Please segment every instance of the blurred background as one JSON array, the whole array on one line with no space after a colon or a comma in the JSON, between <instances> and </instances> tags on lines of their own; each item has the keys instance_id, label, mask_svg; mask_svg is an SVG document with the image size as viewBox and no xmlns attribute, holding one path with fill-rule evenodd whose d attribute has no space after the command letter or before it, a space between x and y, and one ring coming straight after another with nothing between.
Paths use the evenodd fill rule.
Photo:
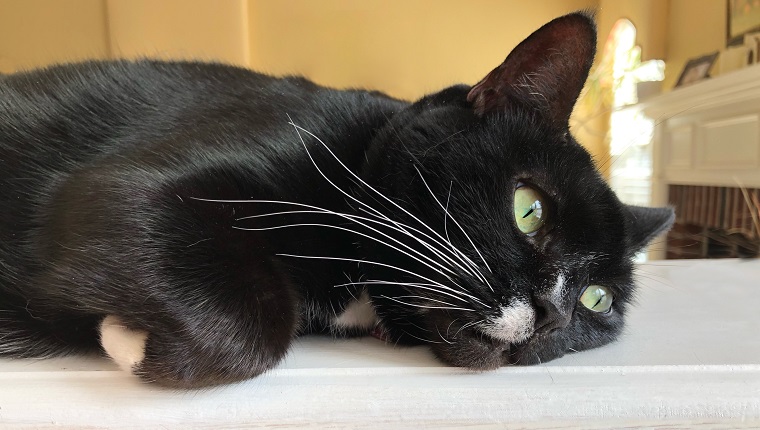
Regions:
<instances>
[{"instance_id":1,"label":"blurred background","mask_svg":"<svg viewBox=\"0 0 760 430\"><path fill-rule=\"evenodd\" d=\"M321 84L340 88L357 87L381 90L393 96L410 100L454 83L474 84L502 61L513 47L537 28L557 16L580 9L595 10L599 29L598 59L570 124L579 141L589 149L606 177L625 201L643 205L671 203L679 209L679 222L690 224L693 219L686 217L690 205L712 206L716 216L704 218L696 232L685 233L695 247L702 247L708 236L696 243L695 234L705 234L710 227L758 238L758 226L753 220L752 192L757 200L760 184L760 136L757 104L750 113L740 112L738 118L756 117L717 136L716 145L723 145L726 137L746 139L739 157L744 162L739 181L692 180L688 173L700 170L698 155L688 156L689 165L680 179L668 179L668 166L683 168L683 160L671 163L669 144L679 139L661 131L670 118L685 118L661 107L686 94L701 100L717 91L704 78L727 74L722 82L760 80L758 72L743 70L741 79L727 76L739 69L751 69L758 56L744 36L760 30L760 0L477 0L465 2L453 0L0 0L0 73L10 73L56 63L95 59L130 58L198 59L224 62L278 75L299 73ZM671 186L715 187L715 196L687 199ZM695 154L700 152L700 126L716 132L704 115L690 122ZM693 60L713 53L722 54L694 69L687 82L680 77ZM740 213L718 214L728 197L733 197Z\"/></svg>"}]
</instances>

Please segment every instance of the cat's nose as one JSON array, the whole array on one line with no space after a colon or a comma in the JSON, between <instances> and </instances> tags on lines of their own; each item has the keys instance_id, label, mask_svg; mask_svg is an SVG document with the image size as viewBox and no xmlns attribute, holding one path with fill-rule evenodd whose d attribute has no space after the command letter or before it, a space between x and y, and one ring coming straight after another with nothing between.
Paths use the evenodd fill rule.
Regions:
<instances>
[{"instance_id":1,"label":"cat's nose","mask_svg":"<svg viewBox=\"0 0 760 430\"><path fill-rule=\"evenodd\" d=\"M566 309L560 304L554 302L551 298L540 296L533 296L536 311L535 328L535 333L548 332L565 327L569 324L572 315L572 311Z\"/></svg>"}]
</instances>

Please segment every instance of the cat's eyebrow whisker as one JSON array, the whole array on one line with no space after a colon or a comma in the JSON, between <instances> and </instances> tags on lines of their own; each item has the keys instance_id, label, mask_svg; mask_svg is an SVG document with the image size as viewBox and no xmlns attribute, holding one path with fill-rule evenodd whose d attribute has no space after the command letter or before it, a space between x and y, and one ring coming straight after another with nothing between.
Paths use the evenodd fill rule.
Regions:
<instances>
[{"instance_id":1,"label":"cat's eyebrow whisker","mask_svg":"<svg viewBox=\"0 0 760 430\"><path fill-rule=\"evenodd\" d=\"M461 225L451 215L448 211L448 201L445 207L435 195L417 166L415 165L414 167L428 191L436 202L445 212L445 216L451 219L467 239L470 244L477 253L480 258L487 269L492 273L492 270L477 247ZM476 265L475 267L481 279L491 290L493 292L493 288L484 276L480 272ZM450 241L449 244L453 247ZM461 254L461 251L457 251Z\"/></svg>"},{"instance_id":2,"label":"cat's eyebrow whisker","mask_svg":"<svg viewBox=\"0 0 760 430\"><path fill-rule=\"evenodd\" d=\"M476 312L475 310L453 306L433 306L421 305L405 302L396 298L382 295L384 296L379 296L379 297L393 301L403 305L419 308L427 309L444 310L457 310L471 312Z\"/></svg>"}]
</instances>

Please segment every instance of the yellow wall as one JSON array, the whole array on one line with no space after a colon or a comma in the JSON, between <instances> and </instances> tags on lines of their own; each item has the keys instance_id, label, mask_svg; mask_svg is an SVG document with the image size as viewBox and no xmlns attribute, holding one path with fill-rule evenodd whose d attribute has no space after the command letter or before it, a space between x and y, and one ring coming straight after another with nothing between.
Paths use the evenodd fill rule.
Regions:
<instances>
[{"instance_id":1,"label":"yellow wall","mask_svg":"<svg viewBox=\"0 0 760 430\"><path fill-rule=\"evenodd\" d=\"M134 58L148 56L161 58L213 60L246 66L248 62L249 49L248 45L247 0L107 0L107 13L109 29L109 44L114 57Z\"/></svg>"},{"instance_id":2,"label":"yellow wall","mask_svg":"<svg viewBox=\"0 0 760 430\"><path fill-rule=\"evenodd\" d=\"M670 0L670 11L667 36L668 46L666 57L666 78L664 84L666 90L672 89L688 59L701 56L725 48L726 44L726 0Z\"/></svg>"},{"instance_id":3,"label":"yellow wall","mask_svg":"<svg viewBox=\"0 0 760 430\"><path fill-rule=\"evenodd\" d=\"M455 0L369 0L355 1L333 0L249 0L251 67L277 74L297 73L306 75L320 83L340 87L367 87L381 90L397 97L412 99L454 83L475 83L504 59L510 50L526 36L548 21L569 11L597 6L598 0L555 0L551 1L485 0L466 2Z\"/></svg>"},{"instance_id":4,"label":"yellow wall","mask_svg":"<svg viewBox=\"0 0 760 430\"><path fill-rule=\"evenodd\" d=\"M214 60L241 65L276 74L302 74L322 84L337 87L361 87L381 90L399 98L412 99L455 83L475 83L501 62L512 48L531 32L555 17L574 10L598 7L599 0L559 0L526 2L522 0L481 0L470 2L455 0L276 0L0 0L0 71L6 72L48 64L89 58L150 57ZM589 138L591 150L600 150Z\"/></svg>"},{"instance_id":5,"label":"yellow wall","mask_svg":"<svg viewBox=\"0 0 760 430\"><path fill-rule=\"evenodd\" d=\"M669 2L661 0L600 0L600 11L598 15L599 47L600 55L607 37L618 19L625 18L631 21L637 27L637 43L642 49L642 60L657 59L663 59L666 54L666 37L669 13Z\"/></svg>"},{"instance_id":6,"label":"yellow wall","mask_svg":"<svg viewBox=\"0 0 760 430\"><path fill-rule=\"evenodd\" d=\"M59 62L65 62L90 58L109 58L108 30L106 23L106 8L103 0L0 0L0 72L8 73L13 71L32 68Z\"/></svg>"}]
</instances>

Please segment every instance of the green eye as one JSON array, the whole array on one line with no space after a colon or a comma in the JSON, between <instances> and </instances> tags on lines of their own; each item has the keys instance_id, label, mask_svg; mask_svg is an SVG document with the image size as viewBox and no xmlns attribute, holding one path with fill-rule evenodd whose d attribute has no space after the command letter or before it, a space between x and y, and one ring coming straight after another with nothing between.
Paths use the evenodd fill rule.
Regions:
<instances>
[{"instance_id":1,"label":"green eye","mask_svg":"<svg viewBox=\"0 0 760 430\"><path fill-rule=\"evenodd\" d=\"M598 285L589 285L580 297L580 302L587 308L595 312L605 313L609 311L613 302L613 296L608 288Z\"/></svg>"},{"instance_id":2,"label":"green eye","mask_svg":"<svg viewBox=\"0 0 760 430\"><path fill-rule=\"evenodd\" d=\"M518 184L514 194L514 213L516 225L521 232L530 235L534 234L545 224L546 216L545 210L546 206L543 195L536 189L524 184Z\"/></svg>"}]
</instances>

